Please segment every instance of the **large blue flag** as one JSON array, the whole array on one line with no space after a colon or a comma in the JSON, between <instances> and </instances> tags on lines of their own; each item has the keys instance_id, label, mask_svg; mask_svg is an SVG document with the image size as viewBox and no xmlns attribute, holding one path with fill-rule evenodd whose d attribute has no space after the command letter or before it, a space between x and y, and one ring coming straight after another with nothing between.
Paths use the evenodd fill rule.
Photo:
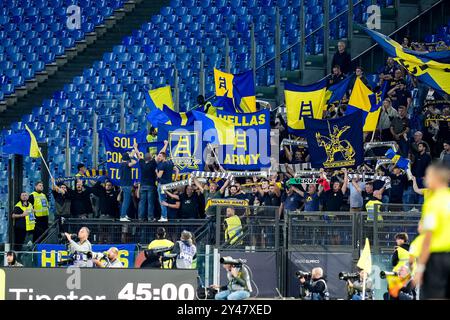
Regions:
<instances>
[{"instance_id":1,"label":"large blue flag","mask_svg":"<svg viewBox=\"0 0 450 320\"><path fill-rule=\"evenodd\" d=\"M167 140L168 144L167 153L168 157L179 170L180 173L184 173L194 171L202 171L204 167L203 154L207 143L202 141L202 133L195 129L194 126L181 126L183 127L165 125L160 127L158 131L158 140L161 141Z\"/></svg>"},{"instance_id":2,"label":"large blue flag","mask_svg":"<svg viewBox=\"0 0 450 320\"><path fill-rule=\"evenodd\" d=\"M430 55L427 56L412 50L406 50L398 43L387 36L373 30L367 28L363 28L386 52L391 57L408 71L411 75L415 76L419 80L438 91L450 94L450 64L446 63L442 63L432 59ZM446 54L442 54L445 62ZM439 57L436 53L435 57Z\"/></svg>"},{"instance_id":3,"label":"large blue flag","mask_svg":"<svg viewBox=\"0 0 450 320\"><path fill-rule=\"evenodd\" d=\"M326 168L353 167L362 164L364 159L363 138L363 111L358 110L351 114L340 118L323 120L309 118L305 118L305 128L308 148L311 158L311 166L314 168Z\"/></svg>"},{"instance_id":4,"label":"large blue flag","mask_svg":"<svg viewBox=\"0 0 450 320\"><path fill-rule=\"evenodd\" d=\"M147 132L144 130L130 134L124 134L108 130L109 129L104 129L99 132L105 146L106 154L106 162L109 179L116 185L120 185L120 178L119 171L122 160L123 153L131 151L135 142L138 144L138 148L141 153L144 153L148 150L146 138ZM133 181L140 181L139 165L137 163L132 169L132 177Z\"/></svg>"},{"instance_id":5,"label":"large blue flag","mask_svg":"<svg viewBox=\"0 0 450 320\"><path fill-rule=\"evenodd\" d=\"M17 133L12 134L5 137L5 144L3 147L3 153L8 154L20 154L24 156L28 156L34 158L40 157L40 153L37 141L32 131L25 124L25 129Z\"/></svg>"},{"instance_id":6,"label":"large blue flag","mask_svg":"<svg viewBox=\"0 0 450 320\"><path fill-rule=\"evenodd\" d=\"M228 113L218 110L217 116L235 124L235 141L234 145L222 146L219 149L219 161L223 168L229 170L258 170L270 167L270 158L271 154L270 145L270 111L266 109L253 113Z\"/></svg>"}]
</instances>

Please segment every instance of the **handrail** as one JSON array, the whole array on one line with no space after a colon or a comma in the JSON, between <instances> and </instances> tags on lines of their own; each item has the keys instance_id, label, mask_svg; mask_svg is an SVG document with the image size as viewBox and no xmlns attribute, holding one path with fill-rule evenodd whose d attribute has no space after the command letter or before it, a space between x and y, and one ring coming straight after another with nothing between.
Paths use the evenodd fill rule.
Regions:
<instances>
[{"instance_id":1,"label":"handrail","mask_svg":"<svg viewBox=\"0 0 450 320\"><path fill-rule=\"evenodd\" d=\"M299 40L284 50L280 52L280 56L293 48L301 43L301 41ZM307 35L305 36L305 40L325 27L322 25L311 32ZM265 62L263 64L256 68L256 70L258 70L273 61L277 57L273 57ZM332 22L349 11L349 9L345 9L347 10L343 11L329 21L329 23ZM353 3L353 7L357 6L363 2L363 0L361 0L354 4Z\"/></svg>"},{"instance_id":2,"label":"handrail","mask_svg":"<svg viewBox=\"0 0 450 320\"><path fill-rule=\"evenodd\" d=\"M287 48L280 52L280 56L291 50L296 46L302 43L301 42L300 40L295 43L291 45ZM276 57L273 57L266 61L258 67L255 70L255 72L266 66L270 63L276 59ZM311 32L307 35L305 36L305 40L319 31L324 28L324 24ZM333 22L335 20L339 18L343 15L349 12L349 11L348 7L347 9L343 11L331 19L329 22ZM217 95L213 94L205 99L205 102L209 101L215 97ZM361 0L353 4L353 8L360 4L364 2ZM200 105L197 105L192 108L189 110L194 110L200 107Z\"/></svg>"}]
</instances>

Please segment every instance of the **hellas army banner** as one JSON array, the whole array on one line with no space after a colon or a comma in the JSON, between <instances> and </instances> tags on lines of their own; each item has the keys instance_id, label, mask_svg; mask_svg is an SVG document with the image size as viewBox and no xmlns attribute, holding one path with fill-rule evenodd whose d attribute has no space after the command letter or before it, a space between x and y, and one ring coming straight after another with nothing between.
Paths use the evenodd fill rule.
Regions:
<instances>
[{"instance_id":1,"label":"hellas army banner","mask_svg":"<svg viewBox=\"0 0 450 320\"><path fill-rule=\"evenodd\" d=\"M218 110L216 115L235 124L235 141L234 145L224 145L219 147L219 160L224 169L231 170L256 170L270 167L270 110L264 110L252 113L237 113L233 114Z\"/></svg>"},{"instance_id":2,"label":"hellas army banner","mask_svg":"<svg viewBox=\"0 0 450 320\"><path fill-rule=\"evenodd\" d=\"M117 185L120 183L120 178L119 171L122 160L122 154L127 151L132 151L134 143L143 144L139 148L140 152L145 153L146 149L145 145L146 141L146 130L144 130L130 134L125 134L119 133L105 129L103 129L100 133L106 149L106 160L108 173L107 175L112 182ZM140 177L139 172L139 166L137 163L132 169L132 179L135 181L139 181Z\"/></svg>"},{"instance_id":3,"label":"hellas army banner","mask_svg":"<svg viewBox=\"0 0 450 320\"><path fill-rule=\"evenodd\" d=\"M185 126L181 127L173 126L165 126L167 125L158 127L158 140L161 141L168 140L168 147L166 152L169 158L174 164L178 168L180 173L185 173L195 171L202 171L204 166L203 157L203 153L206 145L202 140L202 132L194 129L194 126Z\"/></svg>"}]
</instances>

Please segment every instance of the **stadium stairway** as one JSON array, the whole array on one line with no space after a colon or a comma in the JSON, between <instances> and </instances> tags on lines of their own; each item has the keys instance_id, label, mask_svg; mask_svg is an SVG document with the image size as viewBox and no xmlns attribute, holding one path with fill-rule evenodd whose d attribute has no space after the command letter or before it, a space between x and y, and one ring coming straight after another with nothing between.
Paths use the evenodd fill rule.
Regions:
<instances>
[{"instance_id":1,"label":"stadium stairway","mask_svg":"<svg viewBox=\"0 0 450 320\"><path fill-rule=\"evenodd\" d=\"M421 39L425 33L431 33L438 25L448 22L443 9L441 17L437 19L429 19L425 24L423 20L413 20L418 14L434 6L439 3L445 3L445 0L400 0L393 1L393 5L385 8L381 8L381 33L389 35L409 34L412 39ZM305 56L306 65L303 76L299 70L285 71L281 71L281 82L286 81L303 84L311 84L321 79L330 73L332 56L337 50L337 40L330 40L329 47L328 58L326 62L323 54ZM351 55L355 65L361 65L370 71L373 67L383 63L380 57L385 57L379 47L374 47L371 38L355 24L351 41L347 41L347 50ZM277 92L275 86L257 88L257 97L270 101L274 106ZM416 32L419 27L421 32ZM394 39L400 40L395 35ZM442 8L436 8L437 12ZM343 40L349 40L344 37ZM378 57L378 53L382 54Z\"/></svg>"},{"instance_id":2,"label":"stadium stairway","mask_svg":"<svg viewBox=\"0 0 450 320\"><path fill-rule=\"evenodd\" d=\"M33 107L42 105L43 100L52 98L55 92L62 90L65 84L70 84L75 76L82 74L84 69L92 67L94 62L102 59L104 53L112 51L113 46L121 43L124 37L131 34L133 30L138 29L155 14L159 13L161 7L168 5L170 1L166 0L136 0L128 2L124 9L115 13L115 20L108 22L112 24L111 28L100 31L95 40L88 40L78 49L80 51L68 61L59 61L57 66L54 66L45 80L32 90L28 92L7 108L4 112L0 113L0 128L7 128L15 121L19 121L24 114L31 113Z\"/></svg>"}]
</instances>

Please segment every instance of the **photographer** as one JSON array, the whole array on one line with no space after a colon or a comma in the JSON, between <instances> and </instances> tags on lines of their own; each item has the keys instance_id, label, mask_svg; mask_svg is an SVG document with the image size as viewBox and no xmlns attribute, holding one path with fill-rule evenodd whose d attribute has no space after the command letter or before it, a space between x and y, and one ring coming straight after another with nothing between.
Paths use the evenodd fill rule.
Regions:
<instances>
[{"instance_id":1,"label":"photographer","mask_svg":"<svg viewBox=\"0 0 450 320\"><path fill-rule=\"evenodd\" d=\"M73 240L71 235L67 233L64 233L69 243L69 251L73 257L73 266L80 267L92 267L92 261L89 261L91 256L92 250L92 246L88 239L90 231L87 227L82 227L78 233L78 237L79 241L78 243Z\"/></svg>"},{"instance_id":2,"label":"photographer","mask_svg":"<svg viewBox=\"0 0 450 320\"><path fill-rule=\"evenodd\" d=\"M243 300L249 298L251 290L251 285L250 270L243 264L241 260L236 260L229 256L228 257L224 257L220 260L224 268L227 272L228 285L220 287L219 285L212 285L211 288L218 290L222 290L215 295L215 300Z\"/></svg>"},{"instance_id":3,"label":"photographer","mask_svg":"<svg viewBox=\"0 0 450 320\"><path fill-rule=\"evenodd\" d=\"M373 283L371 279L365 273L362 269L359 273L359 277L357 278L347 277L347 289L349 300L363 300L363 295L362 297L364 280L365 277L365 293L364 300L373 300Z\"/></svg>"},{"instance_id":4,"label":"photographer","mask_svg":"<svg viewBox=\"0 0 450 320\"><path fill-rule=\"evenodd\" d=\"M311 279L307 279L308 277L303 273L298 276L302 287L301 289L305 292L303 299L307 300L329 300L329 294L326 282L323 276L323 269L319 267L312 269L311 274Z\"/></svg>"},{"instance_id":5,"label":"photographer","mask_svg":"<svg viewBox=\"0 0 450 320\"><path fill-rule=\"evenodd\" d=\"M94 254L93 262L97 267L104 268L124 268L122 262L118 259L119 251L116 247L112 247L107 251L106 255L102 253L100 254Z\"/></svg>"},{"instance_id":6,"label":"photographer","mask_svg":"<svg viewBox=\"0 0 450 320\"><path fill-rule=\"evenodd\" d=\"M416 291L415 289L416 285L412 277L410 270L407 266L404 265L398 268L398 273L392 271L392 274L384 273L384 277L388 279L388 291L383 296L384 300L416 300ZM381 274L379 275L383 278Z\"/></svg>"},{"instance_id":7,"label":"photographer","mask_svg":"<svg viewBox=\"0 0 450 320\"><path fill-rule=\"evenodd\" d=\"M180 241L176 242L170 254L164 254L163 261L167 258L175 258L175 265L177 269L194 269L195 261L197 254L197 249L194 243L193 244L192 236L191 232L184 230L181 234Z\"/></svg>"}]
</instances>

